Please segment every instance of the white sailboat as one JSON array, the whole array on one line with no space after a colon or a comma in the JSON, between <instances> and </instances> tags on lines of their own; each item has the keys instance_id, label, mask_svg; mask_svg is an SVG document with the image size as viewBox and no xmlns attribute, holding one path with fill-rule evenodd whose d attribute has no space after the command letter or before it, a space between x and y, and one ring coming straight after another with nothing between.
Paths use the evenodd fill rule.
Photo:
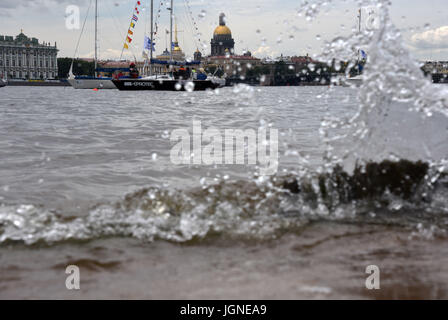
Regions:
<instances>
[{"instance_id":1,"label":"white sailboat","mask_svg":"<svg viewBox=\"0 0 448 320\"><path fill-rule=\"evenodd\" d=\"M97 70L97 58L98 58L97 54L98 50L97 43L98 11L98 0L95 0L95 55L94 59L95 67L95 73L94 77L84 76L75 76L73 73L73 67L74 59L70 67L69 76L67 80L72 87L76 89L116 89L116 88L112 81L112 78L98 77Z\"/></svg>"},{"instance_id":2,"label":"white sailboat","mask_svg":"<svg viewBox=\"0 0 448 320\"><path fill-rule=\"evenodd\" d=\"M358 50L358 58L357 60L358 74L354 76L350 77L347 78L346 81L349 85L359 87L362 85L363 80L363 76L361 72L360 55L362 50ZM359 21L359 33L361 33L361 28L362 12L360 8L358 17Z\"/></svg>"}]
</instances>

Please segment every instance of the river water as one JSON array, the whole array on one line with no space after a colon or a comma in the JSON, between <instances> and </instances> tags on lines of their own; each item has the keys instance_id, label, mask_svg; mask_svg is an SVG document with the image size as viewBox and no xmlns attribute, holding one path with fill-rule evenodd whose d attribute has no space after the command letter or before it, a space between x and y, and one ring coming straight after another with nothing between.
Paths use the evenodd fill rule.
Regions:
<instances>
[{"instance_id":1,"label":"river water","mask_svg":"<svg viewBox=\"0 0 448 320\"><path fill-rule=\"evenodd\" d=\"M382 128L365 148L375 155L387 154L385 146L393 146L393 156L367 159L367 166L355 172L343 163L329 160L328 147L323 141L325 119L351 118L360 110L357 89L341 87L257 87L240 86L209 92L120 92L116 90L75 90L71 88L4 87L0 93L0 298L160 298L164 299L253 298L277 299L318 298L448 298L447 183L443 169L439 168L435 177L428 162L417 163L419 150L431 155L431 146L394 139L397 135ZM273 176L259 176L260 164L175 164L170 154L175 143L169 139L175 129L185 129L192 133L194 121L201 122L202 130L212 127L224 134L225 129L278 130L278 168ZM401 125L398 131L429 135L437 151L446 157L444 136L448 123L443 115L437 116L437 127L419 128L411 119L406 127L406 114L400 112ZM81 290L66 290L67 265L79 266L81 274ZM366 268L374 264L381 270L381 289L366 290ZM332 152L349 150L357 143L352 135L333 143ZM329 137L343 137L344 128L329 125Z\"/></svg>"}]
</instances>

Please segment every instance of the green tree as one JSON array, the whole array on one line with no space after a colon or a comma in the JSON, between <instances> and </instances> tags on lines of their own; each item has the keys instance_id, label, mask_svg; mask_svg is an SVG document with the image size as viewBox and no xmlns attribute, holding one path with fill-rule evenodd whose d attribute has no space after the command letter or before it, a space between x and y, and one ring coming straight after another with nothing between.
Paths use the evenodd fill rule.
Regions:
<instances>
[{"instance_id":1,"label":"green tree","mask_svg":"<svg viewBox=\"0 0 448 320\"><path fill-rule=\"evenodd\" d=\"M76 75L94 76L95 71L95 67L94 62L90 62L82 60L75 59L73 63L73 73ZM67 78L73 58L58 58L58 78L63 79Z\"/></svg>"},{"instance_id":2,"label":"green tree","mask_svg":"<svg viewBox=\"0 0 448 320\"><path fill-rule=\"evenodd\" d=\"M265 65L260 65L262 66L256 66L252 68L247 70L246 74L246 78L259 78L263 75L267 75L270 74L270 70L269 66Z\"/></svg>"}]
</instances>

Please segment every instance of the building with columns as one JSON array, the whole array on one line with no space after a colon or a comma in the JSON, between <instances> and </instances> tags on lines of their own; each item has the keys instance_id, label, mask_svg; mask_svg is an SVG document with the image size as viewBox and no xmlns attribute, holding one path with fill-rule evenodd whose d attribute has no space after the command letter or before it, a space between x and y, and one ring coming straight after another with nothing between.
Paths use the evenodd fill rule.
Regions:
<instances>
[{"instance_id":1,"label":"building with columns","mask_svg":"<svg viewBox=\"0 0 448 320\"><path fill-rule=\"evenodd\" d=\"M0 75L12 79L34 79L39 80L52 79L56 78L58 74L57 57L58 50L56 44L53 46L48 43L39 43L38 38L28 38L22 31L15 39L11 36L0 36Z\"/></svg>"},{"instance_id":2,"label":"building with columns","mask_svg":"<svg viewBox=\"0 0 448 320\"><path fill-rule=\"evenodd\" d=\"M234 48L235 43L230 29L226 25L225 18L225 14L221 13L219 17L219 25L215 28L213 36L211 40L211 56L222 56L226 54L233 54Z\"/></svg>"}]
</instances>

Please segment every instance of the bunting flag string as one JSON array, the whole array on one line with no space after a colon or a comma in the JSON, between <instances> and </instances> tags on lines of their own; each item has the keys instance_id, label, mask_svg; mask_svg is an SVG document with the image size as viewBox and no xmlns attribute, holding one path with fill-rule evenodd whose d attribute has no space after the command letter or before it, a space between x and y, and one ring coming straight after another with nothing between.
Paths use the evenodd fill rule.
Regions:
<instances>
[{"instance_id":1,"label":"bunting flag string","mask_svg":"<svg viewBox=\"0 0 448 320\"><path fill-rule=\"evenodd\" d=\"M186 10L189 15L192 22L195 34L194 37L198 39L199 43L201 43L201 38L198 25L193 15L193 13L190 4L190 0L184 0L184 2L186 6Z\"/></svg>"},{"instance_id":2,"label":"bunting flag string","mask_svg":"<svg viewBox=\"0 0 448 320\"><path fill-rule=\"evenodd\" d=\"M123 46L123 49L129 49L129 45L132 41L133 40L132 37L134 33L134 29L137 22L139 18L138 16L140 12L141 1L137 1L133 12L131 20L126 36L125 42Z\"/></svg>"},{"instance_id":3,"label":"bunting flag string","mask_svg":"<svg viewBox=\"0 0 448 320\"><path fill-rule=\"evenodd\" d=\"M158 22L161 16L161 14L162 8L164 4L164 0L161 0L158 7L157 14L155 15L154 30L154 37L157 37L158 33L159 22L158 24Z\"/></svg>"}]
</instances>

